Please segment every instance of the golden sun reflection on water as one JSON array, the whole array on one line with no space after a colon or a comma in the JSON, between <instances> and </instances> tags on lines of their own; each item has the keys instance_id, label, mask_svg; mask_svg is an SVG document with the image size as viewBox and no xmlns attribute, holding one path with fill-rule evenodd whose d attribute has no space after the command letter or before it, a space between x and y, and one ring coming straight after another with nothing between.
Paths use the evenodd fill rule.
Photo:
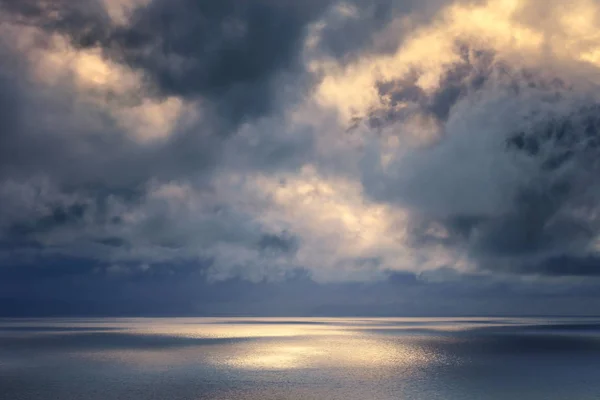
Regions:
<instances>
[{"instance_id":1,"label":"golden sun reflection on water","mask_svg":"<svg viewBox=\"0 0 600 400\"><path fill-rule=\"evenodd\" d=\"M24 384L18 395L6 398L82 398L97 399L114 398L244 400L321 399L335 400L446 399L459 400L523 398L524 389L537 395L525 397L533 399L597 399L597 355L588 338L580 342L582 330L596 336L598 322L587 319L459 319L411 318L308 319L156 319L9 320L0 322L0 339L4 339L4 348L0 350L0 388L9 387L17 376ZM541 386L538 382L540 375L548 377ZM568 374L577 366L583 366L573 375ZM45 385L44 392L38 391L41 384Z\"/></svg>"},{"instance_id":2,"label":"golden sun reflection on water","mask_svg":"<svg viewBox=\"0 0 600 400\"><path fill-rule=\"evenodd\" d=\"M353 333L340 327L333 325L313 325L291 324L280 323L274 324L261 324L243 323L229 324L218 321L209 323L195 324L149 325L143 331L143 333L158 335L165 335L177 337L194 338L221 339L252 338L270 338L304 336L345 335L350 335Z\"/></svg>"},{"instance_id":3,"label":"golden sun reflection on water","mask_svg":"<svg viewBox=\"0 0 600 400\"><path fill-rule=\"evenodd\" d=\"M417 367L436 361L437 357L412 344L402 344L396 341L368 338L356 332L355 336L314 338L306 337L295 339L291 342L262 343L249 346L225 360L219 362L234 368L258 370L282 370L308 368L334 368L338 367L349 368L377 368L390 366L401 367Z\"/></svg>"},{"instance_id":4,"label":"golden sun reflection on water","mask_svg":"<svg viewBox=\"0 0 600 400\"><path fill-rule=\"evenodd\" d=\"M252 369L263 369L267 370L274 369L292 369L306 366L315 357L321 357L325 352L313 346L291 345L266 345L243 354L231 358L225 363L235 368Z\"/></svg>"},{"instance_id":5,"label":"golden sun reflection on water","mask_svg":"<svg viewBox=\"0 0 600 400\"><path fill-rule=\"evenodd\" d=\"M280 319L255 321L239 319L235 321L205 319L200 322L191 320L171 321L167 324L149 320L138 323L135 330L124 329L118 332L139 337L141 341L149 340L148 345L130 351L116 350L104 350L100 352L89 352L80 355L91 359L108 361L115 360L146 369L165 369L198 365L211 366L218 369L248 371L278 371L308 369L363 369L400 368L407 371L442 361L441 356L421 345L417 337L407 332L401 337L375 334L367 328L377 328L385 331L391 321L347 321L340 319L329 321L312 319L300 323ZM155 346L152 340L158 340Z\"/></svg>"}]
</instances>

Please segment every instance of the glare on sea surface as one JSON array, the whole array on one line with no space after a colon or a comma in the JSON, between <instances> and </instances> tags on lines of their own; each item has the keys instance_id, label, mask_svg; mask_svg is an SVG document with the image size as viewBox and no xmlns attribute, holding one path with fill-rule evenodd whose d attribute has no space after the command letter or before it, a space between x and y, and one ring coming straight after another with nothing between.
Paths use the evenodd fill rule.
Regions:
<instances>
[{"instance_id":1,"label":"glare on sea surface","mask_svg":"<svg viewBox=\"0 0 600 400\"><path fill-rule=\"evenodd\" d=\"M359 334L355 336L333 337L322 338L306 337L297 339L290 343L268 343L249 346L243 351L226 360L226 364L236 368L262 370L295 369L306 368L361 368L395 366L416 366L425 364L432 360L432 356L415 346L376 339L368 339Z\"/></svg>"},{"instance_id":2,"label":"glare on sea surface","mask_svg":"<svg viewBox=\"0 0 600 400\"><path fill-rule=\"evenodd\" d=\"M590 319L496 318L212 318L158 319L53 319L0 321L0 335L5 347L0 346L0 386L16 393L11 399L84 398L103 400L109 398L244 400L322 399L341 400L441 399L445 400L514 399L598 399L598 321ZM21 386L15 385L14 377L21 378Z\"/></svg>"},{"instance_id":3,"label":"glare on sea surface","mask_svg":"<svg viewBox=\"0 0 600 400\"><path fill-rule=\"evenodd\" d=\"M97 360L116 361L147 369L167 369L204 364L221 369L247 371L276 371L319 368L348 369L356 368L371 369L389 367L411 369L440 361L440 356L419 345L414 340L402 340L384 335L374 335L366 329L376 327L386 329L385 323L379 326L370 321L336 319L335 321L322 319L287 320L283 319L221 319L189 319L171 320L167 323L160 320L142 320L133 325L127 322L112 324L113 328L123 329L122 333L151 338L177 338L190 344L182 347L170 347L167 351L159 346L127 351L106 349L101 352L88 352L80 355Z\"/></svg>"}]
</instances>

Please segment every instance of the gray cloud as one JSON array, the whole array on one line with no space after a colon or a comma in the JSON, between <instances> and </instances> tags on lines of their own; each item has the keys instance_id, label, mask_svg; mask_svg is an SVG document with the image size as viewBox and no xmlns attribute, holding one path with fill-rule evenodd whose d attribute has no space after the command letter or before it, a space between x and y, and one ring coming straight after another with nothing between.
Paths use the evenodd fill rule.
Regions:
<instances>
[{"instance_id":1,"label":"gray cloud","mask_svg":"<svg viewBox=\"0 0 600 400\"><path fill-rule=\"evenodd\" d=\"M329 6L330 2L314 1L281 3L261 0L249 2L169 1L156 0L136 10L127 26L115 25L100 2L55 2L2 0L2 24L40 29L34 44L42 49L51 48L46 36L54 33L65 35L78 50L101 48L104 59L141 71L144 85L125 105L108 98L110 107L126 108L141 104L139 97L164 97L174 95L184 98L202 99L202 121L191 126L176 125L168 138L154 143L140 143L125 132L113 115L92 103L81 100L77 83L70 78L53 86L45 86L30 79L30 68L27 54L21 54L3 43L0 77L0 200L4 205L0 216L3 264L20 264L35 254L49 257L57 254L106 260L117 253L126 258L150 259L156 262L199 243L199 251L220 243L239 244L257 252L273 249L291 251L296 244L293 240L262 228L241 210L232 210L225 199L209 200L216 212L204 207L200 216L192 217L194 210L172 212L174 199L155 200L150 192L153 187L170 182L187 186L210 197L213 170L220 163L230 163L229 168L272 169L311 149L310 135L297 135L279 139L276 130L288 128L266 126L269 134L250 132L251 140L239 139L234 146L226 142L241 122L274 113L281 104L273 101L278 84L285 77L293 86L302 74L300 55L307 26ZM224 144L243 154L244 158L222 155ZM139 213L139 222L124 221L124 213ZM199 257L185 252L181 257Z\"/></svg>"},{"instance_id":2,"label":"gray cloud","mask_svg":"<svg viewBox=\"0 0 600 400\"><path fill-rule=\"evenodd\" d=\"M50 32L59 32L68 36L75 46L83 48L100 47L106 57L142 71L147 79L148 90L159 96L177 95L187 97L200 97L210 100L215 109L223 118L222 122L235 123L248 118L266 114L275 107L274 96L276 78L285 72L298 73L302 68L299 59L308 24L320 16L334 2L313 0L280 3L269 0L255 0L241 3L233 0L215 2L200 0L151 1L148 5L135 9L127 26L115 26L103 8L94 0L83 4L61 1L52 6L37 0L22 2L4 0L0 5L17 21L38 26Z\"/></svg>"},{"instance_id":3,"label":"gray cloud","mask_svg":"<svg viewBox=\"0 0 600 400\"><path fill-rule=\"evenodd\" d=\"M368 117L368 123L373 127L382 127L403 119L413 113L420 113L432 117L441 122L445 122L449 116L452 107L464 97L482 88L488 79L493 79L495 75L506 73L506 66L496 60L493 50L472 49L466 43L456 43L456 51L460 57L460 61L447 65L440 79L438 88L431 93L427 93L417 84L418 80L426 71L419 70L416 66L412 73L398 80L377 82L378 89L384 108L373 110Z\"/></svg>"},{"instance_id":4,"label":"gray cloud","mask_svg":"<svg viewBox=\"0 0 600 400\"><path fill-rule=\"evenodd\" d=\"M15 277L16 270L0 269L0 316L58 316L105 315L182 316L240 315L281 316L409 316L538 315L593 314L598 305L597 285L588 281L540 281L530 282L512 278L458 274L449 270L432 271L427 274L391 274L387 280L371 283L344 283L326 284L314 282L301 271L281 282L252 282L236 278L209 283L202 276L202 267L181 264L159 265L146 271L132 266L129 273L116 273L116 269L90 274L82 273L82 260L73 259L69 265L56 259L53 268L49 263L36 267L39 279L31 280L31 272Z\"/></svg>"},{"instance_id":5,"label":"gray cloud","mask_svg":"<svg viewBox=\"0 0 600 400\"><path fill-rule=\"evenodd\" d=\"M600 260L596 254L590 255L580 254L582 255L564 255L551 257L532 267L533 270L551 276L578 276L589 277L598 276L600 273ZM527 267L524 268L526 272Z\"/></svg>"},{"instance_id":6,"label":"gray cloud","mask_svg":"<svg viewBox=\"0 0 600 400\"><path fill-rule=\"evenodd\" d=\"M570 85L564 76L539 69L512 67L491 52L463 49L461 62L447 66L436 91L427 95L415 83L419 73L402 81L380 83L379 88L386 107L374 112L367 121L372 127L390 126L415 114L433 116L439 125L439 138L424 148L401 154L384 172L380 167L379 150L373 149L364 157L363 182L371 196L383 202L396 202L410 208L413 214L413 244L417 247L439 245L462 250L482 268L520 273L551 275L595 275L597 268L593 247L600 228L597 217L598 183L598 103L592 92ZM413 105L395 112L396 102ZM563 257L564 251L574 255Z\"/></svg>"},{"instance_id":7,"label":"gray cloud","mask_svg":"<svg viewBox=\"0 0 600 400\"><path fill-rule=\"evenodd\" d=\"M561 277L565 296L583 289L564 286L572 278L597 276L596 238L600 229L598 202L599 101L592 91L573 86L563 73L512 65L491 49L477 50L462 41L455 46L459 61L445 66L436 90L426 91L417 83L426 71L415 69L402 78L376 82L382 106L366 112L364 147L350 149L334 115L302 110L293 116L283 115L311 96L320 78L306 71L305 39L314 21L324 22L315 53L335 59L341 66L396 50L405 33L396 18L413 12L414 21L429 21L445 2L385 0L371 2L349 1L355 12L351 17L332 6L342 4L334 1L245 1L155 0L133 12L129 24L115 24L99 1L0 0L1 24L37 29L32 50L52 50L51 33L66 36L74 52L97 50L101 59L141 75L140 86L120 97L111 91L97 95L102 106L86 99L74 75L46 86L32 77L32 55L0 40L0 279L5 303L30 313L50 298L50 312L65 312L64 304L84 302L78 310L93 309L98 313L118 313L120 304L131 303L130 313L181 310L188 314L226 312L240 303L257 300L245 309L249 314L262 307L274 315L285 310L316 314L359 312L393 314L397 306L433 314L449 298L463 299L475 311L477 300L490 291L494 308L501 311L503 298L519 290L519 301L536 291L520 280L520 275L544 275L547 280ZM388 234L379 206L408 213L408 227L399 227L398 241L404 246L420 260L439 247L464 256L486 274L472 276L456 272L453 265L425 273L391 272L388 281L368 284L321 284L311 281L309 268L341 268L321 276L380 276L392 260L403 263L390 242L380 246L370 236ZM190 124L177 120L164 138L142 142L122 126L112 111L127 110L174 95L201 116ZM251 179L258 176L282 185L305 165L315 169L315 184L305 184L327 215L315 221L292 205L276 203L301 194L291 187L278 199ZM386 149L378 134L385 130L403 136L402 123L417 115L432 119L438 130L436 138L420 148L398 148L385 168L382 163ZM345 229L349 232L335 232L320 244L309 234L316 229ZM318 192L336 191L338 178L351 189L327 197ZM313 257L333 254L322 266ZM278 295L284 300L280 307L269 303ZM299 253L314 265L299 265ZM365 215L358 215L367 202L372 206ZM116 288L116 299L102 298ZM345 205L344 193L354 197ZM450 310L461 308L457 299Z\"/></svg>"},{"instance_id":8,"label":"gray cloud","mask_svg":"<svg viewBox=\"0 0 600 400\"><path fill-rule=\"evenodd\" d=\"M259 242L259 246L261 250L268 251L287 253L292 253L298 250L298 239L287 232L283 232L283 233L279 235L273 234L266 234L262 236Z\"/></svg>"},{"instance_id":9,"label":"gray cloud","mask_svg":"<svg viewBox=\"0 0 600 400\"><path fill-rule=\"evenodd\" d=\"M236 120L244 116L262 114L273 106L270 100L272 78L278 72L294 66L300 51L307 24L314 19L327 7L329 2L316 1L279 3L270 1L257 1L240 3L235 1L214 2L177 0L179 1L153 1L148 7L140 9L133 17L133 23L127 29L114 31L109 39L110 52L114 51L128 63L141 68L155 81L161 92L188 95L201 95L216 99L217 108L227 115L228 119Z\"/></svg>"}]
</instances>

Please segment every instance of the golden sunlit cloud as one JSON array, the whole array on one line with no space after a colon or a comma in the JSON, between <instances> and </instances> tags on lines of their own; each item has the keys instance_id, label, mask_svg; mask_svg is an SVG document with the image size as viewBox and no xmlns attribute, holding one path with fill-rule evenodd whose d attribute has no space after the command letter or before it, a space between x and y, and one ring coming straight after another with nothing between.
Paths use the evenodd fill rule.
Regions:
<instances>
[{"instance_id":1,"label":"golden sunlit cloud","mask_svg":"<svg viewBox=\"0 0 600 400\"><path fill-rule=\"evenodd\" d=\"M80 100L110 115L123 130L134 140L143 143L168 138L181 120L191 121L198 117L196 104L189 103L178 97L155 98L146 94L142 74L126 66L107 59L100 48L75 48L64 35L54 34L43 40L44 46L36 45L40 40L40 32L34 28L4 24L1 30L15 39L11 46L28 57L33 78L38 82L49 87L56 87L66 83L74 86L76 90L72 94Z\"/></svg>"},{"instance_id":2,"label":"golden sunlit cloud","mask_svg":"<svg viewBox=\"0 0 600 400\"><path fill-rule=\"evenodd\" d=\"M600 35L597 31L599 7L593 0L573 0L567 4L557 0L448 1L430 18L420 18L417 11L399 16L374 33L371 44L394 37L388 52L358 49L355 57L339 57L327 51L328 22L362 21L360 6L343 2L321 11L322 19L308 25L308 33L300 52L311 79L286 80L297 71L292 67L271 80L280 63L256 59L256 71L230 72L233 84L199 84L187 75L176 84L192 86L175 94L157 97L148 85L164 83L165 92L175 93L168 80L179 80L179 64L164 66L180 56L177 50L157 48L177 39L168 33L127 49L134 59L156 44L157 54L132 66L111 55L95 41L80 47L61 29L47 29L8 22L0 24L1 43L23 58L39 99L45 91L63 99L65 114L46 112L32 123L56 126L56 138L86 132L127 137L121 168L139 167L131 180L146 191L136 207L120 204L122 226L89 228L89 236L131 237L110 251L112 273L129 270L125 263L142 255L157 262L171 259L216 260L208 273L216 280L241 275L257 282L267 276L284 279L288 271L304 267L319 281L379 279L390 271L422 272L445 265L463 271L475 269L466 253L479 232L471 231L454 246L444 219L471 213L494 219L514 211L513 196L537 177L505 155L506 134L517 124L503 123L531 112L512 109L501 90L487 90L497 82L485 77L482 90L460 89L459 101L442 99L452 111L437 119L424 103L450 86L447 76L460 63L470 63L478 49L499 65L507 65L517 71L532 69L567 79L578 76L600 82ZM205 55L192 44L181 44L190 54L191 75L206 73L221 62L219 51L227 64L238 57L233 43L246 33L232 18L219 22L219 29L237 31L223 49L209 40L201 45L215 49L215 60L204 65L193 58ZM103 0L107 30L146 29L132 23L131 17L149 0ZM102 173L116 174L100 161L76 177L78 182L110 181ZM68 244L85 235L74 228L44 240L44 244ZM212 106L226 134L216 136L203 122ZM410 95L386 96L382 84L405 84L415 91ZM422 218L426 243L422 248L415 244L413 228ZM469 132L437 153L424 150ZM265 238L282 239L276 251L261 242ZM283 82L272 107L266 93ZM79 160L79 149L94 145L74 143L76 156L62 158ZM152 82L151 73L170 75L162 82ZM149 156L139 161L126 159L142 153ZM296 63L297 57L282 60L281 65ZM145 163L171 163L163 169ZM296 356L287 350L283 363ZM247 112L254 101L264 103ZM152 66L144 76L146 61ZM144 168L156 176L144 176ZM120 243L111 237L106 242ZM535 99L528 104L544 103Z\"/></svg>"},{"instance_id":3,"label":"golden sunlit cloud","mask_svg":"<svg viewBox=\"0 0 600 400\"><path fill-rule=\"evenodd\" d=\"M257 184L271 199L272 205L261 214L261 220L265 225L279 228L290 227L302 237L303 244L295 259L302 265L307 266L318 280L334 281L341 277L360 280L377 279L383 270L426 270L451 261L453 265L461 265L456 255L448 253L441 248L430 248L428 260L418 256L408 243L408 213L400 208L374 202L366 197L360 184L354 181L341 178L320 176L313 166L305 166L299 174L275 178L257 178Z\"/></svg>"},{"instance_id":4,"label":"golden sunlit cloud","mask_svg":"<svg viewBox=\"0 0 600 400\"><path fill-rule=\"evenodd\" d=\"M597 63L600 45L600 35L595 28L599 6L591 0L579 0L570 2L567 10L560 2L551 2L548 6L553 31L549 33L545 27L529 23L530 4L535 0L491 0L483 4L452 4L441 10L431 24L419 27L406 33L406 38L393 55L372 55L360 58L346 67L329 58L310 61L310 68L325 75L315 94L315 100L324 106L334 108L346 123L354 116L364 116L372 108L381 105L376 83L400 79L415 70L422 72L416 84L426 92L437 89L443 72L453 63L459 61L456 43L465 43L476 48L495 51L499 58L505 58L517 63L529 64L544 63L548 54L559 59L578 60Z\"/></svg>"}]
</instances>

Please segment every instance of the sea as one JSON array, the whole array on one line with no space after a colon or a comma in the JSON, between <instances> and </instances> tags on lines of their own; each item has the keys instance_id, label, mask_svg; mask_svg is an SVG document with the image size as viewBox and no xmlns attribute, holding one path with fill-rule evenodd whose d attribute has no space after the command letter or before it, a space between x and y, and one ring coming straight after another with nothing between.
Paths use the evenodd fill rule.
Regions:
<instances>
[{"instance_id":1,"label":"sea","mask_svg":"<svg viewBox=\"0 0 600 400\"><path fill-rule=\"evenodd\" d=\"M508 400L600 400L600 318L142 318L138 319L116 318L0 319L0 400L105 400L109 399L194 400L297 400L412 399L461 400L489 399Z\"/></svg>"}]
</instances>

